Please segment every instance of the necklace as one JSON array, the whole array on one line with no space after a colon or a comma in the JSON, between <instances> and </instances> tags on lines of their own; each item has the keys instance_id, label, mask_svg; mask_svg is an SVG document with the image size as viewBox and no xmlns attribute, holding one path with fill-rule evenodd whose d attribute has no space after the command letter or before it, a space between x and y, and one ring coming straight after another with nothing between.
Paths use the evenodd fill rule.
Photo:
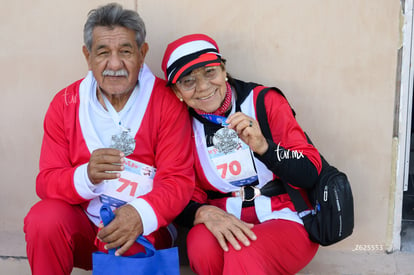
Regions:
<instances>
[{"instance_id":1,"label":"necklace","mask_svg":"<svg viewBox=\"0 0 414 275\"><path fill-rule=\"evenodd\" d=\"M107 98L103 93L99 87L99 91L103 99L106 108L110 116L119 130L119 132L111 137L111 143L110 147L121 151L127 156L133 153L135 146L135 141L134 137L132 137L130 132L130 128L127 128L122 125L121 118L118 112L114 108Z\"/></svg>"}]
</instances>

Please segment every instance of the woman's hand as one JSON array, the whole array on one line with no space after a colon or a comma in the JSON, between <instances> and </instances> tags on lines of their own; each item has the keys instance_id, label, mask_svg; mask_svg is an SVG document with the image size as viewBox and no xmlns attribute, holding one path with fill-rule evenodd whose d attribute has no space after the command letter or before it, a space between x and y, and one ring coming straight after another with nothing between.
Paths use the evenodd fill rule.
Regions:
<instances>
[{"instance_id":1,"label":"woman's hand","mask_svg":"<svg viewBox=\"0 0 414 275\"><path fill-rule=\"evenodd\" d=\"M269 146L266 139L263 135L261 131L260 127L257 121L250 117L240 112L236 112L228 117L229 118L225 121L229 124L229 128L235 130L238 134L239 138L243 140L250 148L251 150L260 155L263 155L267 150Z\"/></svg>"},{"instance_id":2,"label":"woman's hand","mask_svg":"<svg viewBox=\"0 0 414 275\"><path fill-rule=\"evenodd\" d=\"M224 211L217 207L209 205L204 205L197 210L194 223L195 225L203 223L211 233L215 236L223 250L227 252L228 248L227 241L232 245L234 249L239 250L241 249L240 242L246 246L250 246L250 240L256 240L257 238L252 229L254 225L250 223L243 222L234 216Z\"/></svg>"}]
</instances>

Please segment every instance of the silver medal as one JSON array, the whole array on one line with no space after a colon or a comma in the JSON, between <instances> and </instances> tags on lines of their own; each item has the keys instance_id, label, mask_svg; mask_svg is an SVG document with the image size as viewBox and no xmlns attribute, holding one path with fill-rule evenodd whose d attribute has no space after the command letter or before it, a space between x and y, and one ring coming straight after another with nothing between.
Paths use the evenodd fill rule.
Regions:
<instances>
[{"instance_id":1,"label":"silver medal","mask_svg":"<svg viewBox=\"0 0 414 275\"><path fill-rule=\"evenodd\" d=\"M133 152L135 148L135 141L133 137L129 134L129 131L125 130L122 131L122 132L116 135L113 135L111 141L111 145L110 147L121 151L127 156L133 153Z\"/></svg>"},{"instance_id":2,"label":"silver medal","mask_svg":"<svg viewBox=\"0 0 414 275\"><path fill-rule=\"evenodd\" d=\"M225 127L220 129L214 134L213 138L213 142L214 146L218 151L223 153L226 154L233 151L238 147L239 143L239 139L237 133L233 130Z\"/></svg>"}]
</instances>

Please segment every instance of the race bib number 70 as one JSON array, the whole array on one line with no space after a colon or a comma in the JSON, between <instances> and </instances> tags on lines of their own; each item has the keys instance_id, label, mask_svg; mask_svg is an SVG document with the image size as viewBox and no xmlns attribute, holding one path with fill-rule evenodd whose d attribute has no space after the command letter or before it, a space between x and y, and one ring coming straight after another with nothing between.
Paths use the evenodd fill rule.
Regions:
<instances>
[{"instance_id":1,"label":"race bib number 70","mask_svg":"<svg viewBox=\"0 0 414 275\"><path fill-rule=\"evenodd\" d=\"M213 147L208 148L209 155L217 170L220 176L231 184L236 186L240 186L248 184L257 180L257 174L254 167L253 160L250 149L245 143L241 142L241 146L234 151L230 153L226 154L218 152L218 150Z\"/></svg>"}]
</instances>

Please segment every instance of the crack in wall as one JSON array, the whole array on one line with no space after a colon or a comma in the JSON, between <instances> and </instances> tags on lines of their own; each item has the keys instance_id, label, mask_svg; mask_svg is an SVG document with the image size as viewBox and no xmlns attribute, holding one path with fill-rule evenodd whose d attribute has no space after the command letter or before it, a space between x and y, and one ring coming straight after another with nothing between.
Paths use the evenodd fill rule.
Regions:
<instances>
[{"instance_id":1,"label":"crack in wall","mask_svg":"<svg viewBox=\"0 0 414 275\"><path fill-rule=\"evenodd\" d=\"M3 260L7 260L11 259L18 260L27 260L27 257L25 256L8 256L0 255L0 259Z\"/></svg>"}]
</instances>

